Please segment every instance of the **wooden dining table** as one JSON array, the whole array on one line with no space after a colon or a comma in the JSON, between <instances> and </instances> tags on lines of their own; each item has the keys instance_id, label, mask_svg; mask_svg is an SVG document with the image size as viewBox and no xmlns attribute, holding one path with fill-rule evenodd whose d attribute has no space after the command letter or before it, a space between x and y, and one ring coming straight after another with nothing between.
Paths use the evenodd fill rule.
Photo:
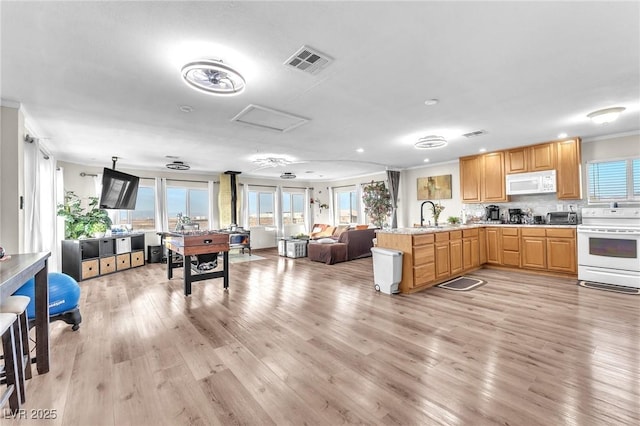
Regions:
<instances>
[{"instance_id":1,"label":"wooden dining table","mask_svg":"<svg viewBox=\"0 0 640 426\"><path fill-rule=\"evenodd\" d=\"M49 296L48 273L48 259L51 255L50 251L41 253L11 254L0 260L0 304L31 278L35 276L35 318L36 340L36 366L39 374L47 373L50 369L49 346Z\"/></svg>"}]
</instances>

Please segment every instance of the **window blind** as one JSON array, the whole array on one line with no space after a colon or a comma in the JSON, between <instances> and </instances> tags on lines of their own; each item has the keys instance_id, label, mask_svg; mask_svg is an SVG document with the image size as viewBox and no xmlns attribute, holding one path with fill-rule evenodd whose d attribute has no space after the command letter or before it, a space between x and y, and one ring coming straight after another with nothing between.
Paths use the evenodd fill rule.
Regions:
<instances>
[{"instance_id":1,"label":"window blind","mask_svg":"<svg viewBox=\"0 0 640 426\"><path fill-rule=\"evenodd\" d=\"M628 201L640 199L640 159L625 159L623 160L592 162L587 164L588 194L588 199L589 203L593 203L613 201Z\"/></svg>"}]
</instances>

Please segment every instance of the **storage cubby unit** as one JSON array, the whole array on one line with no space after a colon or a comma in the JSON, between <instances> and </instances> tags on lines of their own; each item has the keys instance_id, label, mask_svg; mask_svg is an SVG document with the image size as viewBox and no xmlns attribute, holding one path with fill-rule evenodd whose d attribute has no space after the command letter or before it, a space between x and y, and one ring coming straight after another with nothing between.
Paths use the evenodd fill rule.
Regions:
<instances>
[{"instance_id":1,"label":"storage cubby unit","mask_svg":"<svg viewBox=\"0 0 640 426\"><path fill-rule=\"evenodd\" d=\"M97 239L67 240L62 240L62 272L71 276L78 281L84 280L140 266L145 265L144 251L145 243L144 234L133 234L135 235L106 237Z\"/></svg>"}]
</instances>

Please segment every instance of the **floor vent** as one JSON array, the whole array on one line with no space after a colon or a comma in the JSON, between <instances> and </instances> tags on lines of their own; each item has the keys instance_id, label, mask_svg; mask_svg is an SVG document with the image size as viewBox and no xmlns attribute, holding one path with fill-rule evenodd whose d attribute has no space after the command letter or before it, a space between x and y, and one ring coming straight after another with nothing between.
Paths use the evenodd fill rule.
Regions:
<instances>
[{"instance_id":1,"label":"floor vent","mask_svg":"<svg viewBox=\"0 0 640 426\"><path fill-rule=\"evenodd\" d=\"M334 60L327 55L307 46L303 46L287 60L286 60L284 64L310 74L316 74L330 64Z\"/></svg>"},{"instance_id":2,"label":"floor vent","mask_svg":"<svg viewBox=\"0 0 640 426\"><path fill-rule=\"evenodd\" d=\"M485 130L479 130L471 132L462 135L467 138L471 138L479 136L484 135L487 133Z\"/></svg>"}]
</instances>

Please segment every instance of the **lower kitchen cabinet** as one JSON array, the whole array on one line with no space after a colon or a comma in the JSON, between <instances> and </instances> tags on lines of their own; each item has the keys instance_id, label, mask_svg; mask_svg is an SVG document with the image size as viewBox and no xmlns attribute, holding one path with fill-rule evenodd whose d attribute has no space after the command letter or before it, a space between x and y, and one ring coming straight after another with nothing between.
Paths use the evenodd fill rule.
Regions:
<instances>
[{"instance_id":1,"label":"lower kitchen cabinet","mask_svg":"<svg viewBox=\"0 0 640 426\"><path fill-rule=\"evenodd\" d=\"M452 275L460 274L464 270L463 263L463 252L462 231L450 231L449 234L449 274Z\"/></svg>"},{"instance_id":2,"label":"lower kitchen cabinet","mask_svg":"<svg viewBox=\"0 0 640 426\"><path fill-rule=\"evenodd\" d=\"M435 234L435 271L436 279L440 279L448 277L450 274L450 259L449 232L440 232Z\"/></svg>"},{"instance_id":3,"label":"lower kitchen cabinet","mask_svg":"<svg viewBox=\"0 0 640 426\"><path fill-rule=\"evenodd\" d=\"M543 228L523 228L521 237L522 241L521 264L522 268L541 269L547 269L546 252L546 230Z\"/></svg>"},{"instance_id":4,"label":"lower kitchen cabinet","mask_svg":"<svg viewBox=\"0 0 640 426\"><path fill-rule=\"evenodd\" d=\"M502 237L501 241L502 247L502 264L506 266L520 267L520 246L519 229L514 227L515 228L503 228L501 233Z\"/></svg>"},{"instance_id":5,"label":"lower kitchen cabinet","mask_svg":"<svg viewBox=\"0 0 640 426\"><path fill-rule=\"evenodd\" d=\"M575 229L570 229L547 229L547 239L546 243L547 249L547 269L550 271L560 272L573 274L577 273L576 238Z\"/></svg>"},{"instance_id":6,"label":"lower kitchen cabinet","mask_svg":"<svg viewBox=\"0 0 640 426\"><path fill-rule=\"evenodd\" d=\"M487 227L486 230L486 263L491 264L501 264L501 233L499 227Z\"/></svg>"}]
</instances>

